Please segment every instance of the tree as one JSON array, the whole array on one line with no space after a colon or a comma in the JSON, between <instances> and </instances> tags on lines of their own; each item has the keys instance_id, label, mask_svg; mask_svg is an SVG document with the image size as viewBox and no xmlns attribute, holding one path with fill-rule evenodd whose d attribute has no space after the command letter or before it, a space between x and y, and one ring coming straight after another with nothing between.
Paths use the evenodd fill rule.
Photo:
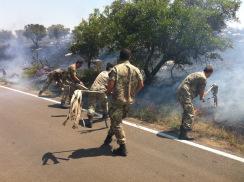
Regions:
<instances>
[{"instance_id":1,"label":"tree","mask_svg":"<svg viewBox=\"0 0 244 182\"><path fill-rule=\"evenodd\" d=\"M109 6L107 6L103 12L98 14L95 11L90 17L96 16L96 25L101 25L103 26L95 31L96 38L91 36L89 40L89 45L94 45L96 48L96 56L100 50L105 48L111 51L117 51L124 47L128 47L132 50L134 63L144 70L148 84L153 79L163 65L169 60L174 60L174 64L179 65L192 64L195 62L205 63L206 60L214 60L221 59L219 52L231 46L230 41L221 35L221 31L226 27L226 22L232 20L236 20L236 12L240 5L240 0L173 0L175 1L163 0L158 1L156 0L132 0L130 1L116 0ZM82 30L78 37L76 35L76 42L84 42L85 37L89 37L89 35L84 34ZM81 27L85 27L85 30L91 30L94 26L90 21L83 23ZM88 55L94 50L89 49L85 49ZM102 45L100 40L103 40Z\"/></svg>"},{"instance_id":2,"label":"tree","mask_svg":"<svg viewBox=\"0 0 244 182\"><path fill-rule=\"evenodd\" d=\"M25 26L24 29L25 30L24 35L26 38L31 39L31 40L36 48L40 47L39 46L39 43L47 34L46 28L42 25L36 24L29 24Z\"/></svg>"},{"instance_id":3,"label":"tree","mask_svg":"<svg viewBox=\"0 0 244 182\"><path fill-rule=\"evenodd\" d=\"M4 43L12 39L13 37L14 39L14 37L11 31L5 30L1 30L0 33L0 42L3 43Z\"/></svg>"},{"instance_id":4,"label":"tree","mask_svg":"<svg viewBox=\"0 0 244 182\"><path fill-rule=\"evenodd\" d=\"M103 22L102 17L99 10L95 9L93 13L89 16L88 20L82 20L82 22L74 29L73 34L74 41L71 47L71 51L84 57L88 64L88 68L90 68L91 64L91 60L95 58L99 55L99 51L104 47L105 47L105 42L103 37L101 36L104 34L100 33L104 30L102 30L105 26Z\"/></svg>"},{"instance_id":5,"label":"tree","mask_svg":"<svg viewBox=\"0 0 244 182\"><path fill-rule=\"evenodd\" d=\"M65 28L64 25L58 24L56 25L51 25L51 26L47 28L48 34L48 35L52 40L52 38L56 39L57 42L62 38L69 34L70 30L69 28Z\"/></svg>"},{"instance_id":6,"label":"tree","mask_svg":"<svg viewBox=\"0 0 244 182\"><path fill-rule=\"evenodd\" d=\"M150 82L164 64L169 60L174 60L174 63L180 65L191 64L195 61L202 61L208 59L216 59L220 58L218 51L222 51L231 46L229 41L220 35L221 30L226 27L226 21L236 19L236 12L240 5L240 1L232 0L209 0L205 1L185 0L176 0L172 3L167 0L158 1L152 0L143 1L143 0L128 2L116 1L110 6L105 9L107 16L109 33L112 47L117 50L123 47L129 47L133 52L135 62L144 70L148 82Z\"/></svg>"}]
</instances>

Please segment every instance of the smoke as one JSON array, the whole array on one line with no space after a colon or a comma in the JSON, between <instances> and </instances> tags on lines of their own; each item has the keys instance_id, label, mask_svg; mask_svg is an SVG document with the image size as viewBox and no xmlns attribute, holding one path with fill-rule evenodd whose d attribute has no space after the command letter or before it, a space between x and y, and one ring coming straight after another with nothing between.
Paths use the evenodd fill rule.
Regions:
<instances>
[{"instance_id":1,"label":"smoke","mask_svg":"<svg viewBox=\"0 0 244 182\"><path fill-rule=\"evenodd\" d=\"M207 81L206 91L208 90L212 84L217 84L219 88L218 95L218 107L214 109L214 105L211 93L206 96L206 102L204 103L200 102L198 98L194 99L194 104L196 108L200 108L207 112L205 116L209 119L213 119L217 122L227 122L233 124L240 123L244 123L244 30L238 30L228 29L225 33L233 42L233 48L229 49L222 53L223 61L212 62L214 69L214 73ZM202 71L205 65L184 66L184 71L180 69L174 69L173 73L174 73L175 80L173 81L170 74L171 65L167 65L161 68L160 72L157 74L157 78L152 85L148 86L138 97L139 102L134 106L137 108L142 108L151 105L155 106L159 112L164 107L170 106L172 108L172 112L176 111L180 113L181 111L176 99L176 90L180 82L190 73L198 71Z\"/></svg>"},{"instance_id":2,"label":"smoke","mask_svg":"<svg viewBox=\"0 0 244 182\"><path fill-rule=\"evenodd\" d=\"M224 62L217 65L216 66L217 69L209 80L208 82L215 83L219 86L219 95L218 93L219 101L219 105L216 112L215 118L217 121L244 122L244 62L244 30L236 32L232 30L227 32L233 41L233 49L229 49L223 54Z\"/></svg>"},{"instance_id":3,"label":"smoke","mask_svg":"<svg viewBox=\"0 0 244 182\"><path fill-rule=\"evenodd\" d=\"M9 81L14 82L18 84L22 83L24 81L21 79L21 75L23 71L23 68L27 66L30 55L30 53L26 47L21 43L18 41L20 40L15 37L14 37L3 43L5 44L1 45L7 48L5 49L4 49L1 57L0 58L0 68L5 70L6 72L6 79Z\"/></svg>"},{"instance_id":4,"label":"smoke","mask_svg":"<svg viewBox=\"0 0 244 182\"><path fill-rule=\"evenodd\" d=\"M63 56L68 52L72 37L68 36L64 39L60 40L58 44L51 40L47 37L42 40L40 44L40 48L35 50L33 49L33 45L31 41L24 38L23 36L19 37L14 36L13 38L8 40L1 44L0 49L1 47L0 54L0 69L4 69L7 74L5 78L9 83L14 83L15 85L28 86L32 86L38 84L42 82L46 79L46 75L35 75L31 79L27 79L24 75L24 70L32 67L33 63L42 64L44 68L46 66L50 68L50 69L54 69L60 67L66 67L73 61L73 58Z\"/></svg>"}]
</instances>

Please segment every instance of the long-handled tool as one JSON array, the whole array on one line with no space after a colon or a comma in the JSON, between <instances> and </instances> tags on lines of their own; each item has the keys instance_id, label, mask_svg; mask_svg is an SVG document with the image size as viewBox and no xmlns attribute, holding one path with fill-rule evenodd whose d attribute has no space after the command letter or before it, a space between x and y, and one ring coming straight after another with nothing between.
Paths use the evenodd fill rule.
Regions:
<instances>
[{"instance_id":1,"label":"long-handled tool","mask_svg":"<svg viewBox=\"0 0 244 182\"><path fill-rule=\"evenodd\" d=\"M100 94L105 92L100 91L82 90L76 90L73 95L71 101L70 109L69 110L69 114L68 114L66 119L63 123L64 127L65 126L68 120L72 120L74 123L72 128L74 129L77 128L78 122L80 120L82 107L81 108L82 100L82 94L85 93L98 93ZM106 126L107 128L108 126L107 121L107 117L104 118ZM106 102L106 111L108 111L108 99ZM82 117L83 125L84 127L85 125L85 123L83 118Z\"/></svg>"},{"instance_id":2,"label":"long-handled tool","mask_svg":"<svg viewBox=\"0 0 244 182\"><path fill-rule=\"evenodd\" d=\"M212 93L212 97L206 99L209 100L213 98L214 100L214 106L217 107L218 105L218 96L217 98L218 90L218 85L214 84L213 84L205 94L205 95L209 95L208 94L210 91Z\"/></svg>"}]
</instances>

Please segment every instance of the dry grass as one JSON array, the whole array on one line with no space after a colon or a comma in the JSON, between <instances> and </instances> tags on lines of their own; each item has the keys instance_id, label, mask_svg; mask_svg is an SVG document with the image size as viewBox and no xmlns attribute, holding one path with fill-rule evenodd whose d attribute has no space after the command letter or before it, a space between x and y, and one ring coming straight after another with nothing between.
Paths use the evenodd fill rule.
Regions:
<instances>
[{"instance_id":1,"label":"dry grass","mask_svg":"<svg viewBox=\"0 0 244 182\"><path fill-rule=\"evenodd\" d=\"M208 145L214 147L239 153L244 154L244 137L242 134L234 132L233 130L229 130L219 123L217 125L214 121L209 121L202 116L201 117L197 117L194 123L193 128L193 132L191 133L196 140L197 141ZM171 131L178 135L181 118L181 114L172 107L172 105L167 106L163 106L159 109L156 109L151 106L145 107L140 108L142 109L134 109L130 114L130 116L141 120L142 121L152 124L157 128L160 128L164 130Z\"/></svg>"},{"instance_id":2,"label":"dry grass","mask_svg":"<svg viewBox=\"0 0 244 182\"><path fill-rule=\"evenodd\" d=\"M229 150L230 150L244 154L244 136L241 135L232 131L230 131L223 126L217 125L213 122L207 122L203 120L205 119L199 119L201 120L194 124L194 128L193 133L195 137L196 138L203 141L207 141L208 143L209 144L214 146L223 148Z\"/></svg>"}]
</instances>

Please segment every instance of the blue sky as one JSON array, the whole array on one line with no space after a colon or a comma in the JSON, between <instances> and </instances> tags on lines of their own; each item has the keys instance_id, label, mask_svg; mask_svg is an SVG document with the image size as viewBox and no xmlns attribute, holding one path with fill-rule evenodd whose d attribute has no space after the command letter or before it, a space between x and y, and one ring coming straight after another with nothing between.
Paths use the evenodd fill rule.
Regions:
<instances>
[{"instance_id":1,"label":"blue sky","mask_svg":"<svg viewBox=\"0 0 244 182\"><path fill-rule=\"evenodd\" d=\"M105 6L110 4L113 0L0 0L0 29L9 29L13 30L18 29L23 29L24 25L31 23L37 23L42 24L46 26L49 26L53 24L63 24L67 27L73 28L74 26L78 25L82 18L87 18L94 8L104 8Z\"/></svg>"},{"instance_id":2,"label":"blue sky","mask_svg":"<svg viewBox=\"0 0 244 182\"><path fill-rule=\"evenodd\" d=\"M19 29L23 29L24 25L31 23L37 23L42 24L46 26L49 26L53 24L63 24L67 27L72 28L77 25L78 25L82 18L87 18L94 8L104 8L105 6L110 4L113 0L0 0L0 29L9 29L14 30ZM244 28L244 0L242 0L243 4L238 14L240 18L241 22L240 24L234 23L230 23L231 26L239 28Z\"/></svg>"}]
</instances>

